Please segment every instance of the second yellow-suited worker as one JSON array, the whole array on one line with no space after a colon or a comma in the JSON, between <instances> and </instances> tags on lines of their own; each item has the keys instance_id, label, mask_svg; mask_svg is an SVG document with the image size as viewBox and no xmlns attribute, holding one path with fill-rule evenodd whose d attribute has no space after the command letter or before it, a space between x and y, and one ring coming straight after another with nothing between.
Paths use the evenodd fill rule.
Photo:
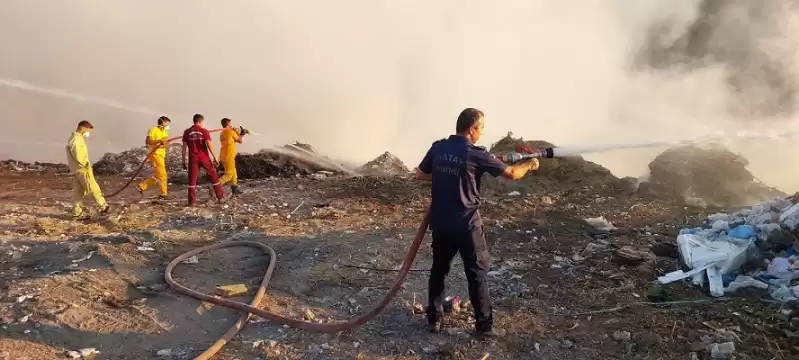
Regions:
<instances>
[{"instance_id":1,"label":"second yellow-suited worker","mask_svg":"<svg viewBox=\"0 0 799 360\"><path fill-rule=\"evenodd\" d=\"M149 130L146 140L148 154L152 153L149 160L153 167L153 176L143 181L137 187L142 196L147 189L157 184L159 185L160 191L159 198L163 199L167 197L168 189L168 183L166 167L166 161L167 145L169 125L171 121L167 116L161 116L158 120L157 125Z\"/></svg>"},{"instance_id":2,"label":"second yellow-suited worker","mask_svg":"<svg viewBox=\"0 0 799 360\"><path fill-rule=\"evenodd\" d=\"M232 193L235 195L242 194L238 187L238 181L235 160L237 154L236 143L242 143L242 137L249 132L242 127L239 129L234 128L229 118L223 118L220 123L224 129L220 135L221 150L220 151L220 162L224 169L224 174L220 179L220 185L230 183Z\"/></svg>"}]
</instances>

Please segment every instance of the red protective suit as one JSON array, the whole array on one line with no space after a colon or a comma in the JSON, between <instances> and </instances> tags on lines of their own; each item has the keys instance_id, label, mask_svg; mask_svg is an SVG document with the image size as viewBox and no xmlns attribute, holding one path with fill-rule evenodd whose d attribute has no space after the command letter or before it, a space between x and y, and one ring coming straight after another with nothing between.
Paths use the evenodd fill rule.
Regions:
<instances>
[{"instance_id":1,"label":"red protective suit","mask_svg":"<svg viewBox=\"0 0 799 360\"><path fill-rule=\"evenodd\" d=\"M212 166L206 142L211 140L210 133L202 127L197 125L194 125L183 132L183 143L187 145L189 153L188 158L189 162L188 167L189 184L188 191L188 204L191 206L196 204L196 190L200 168L201 166L209 177L213 185L216 196L218 200L222 200L224 196L215 167Z\"/></svg>"}]
</instances>

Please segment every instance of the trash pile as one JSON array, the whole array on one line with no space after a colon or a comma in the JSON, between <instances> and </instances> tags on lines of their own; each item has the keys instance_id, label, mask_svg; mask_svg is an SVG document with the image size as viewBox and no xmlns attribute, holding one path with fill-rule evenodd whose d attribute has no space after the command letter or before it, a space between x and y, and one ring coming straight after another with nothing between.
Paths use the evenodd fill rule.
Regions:
<instances>
[{"instance_id":1,"label":"trash pile","mask_svg":"<svg viewBox=\"0 0 799 360\"><path fill-rule=\"evenodd\" d=\"M704 227L682 229L677 238L677 247L684 269L672 272L658 278L659 283L665 284L688 278L696 285L701 286L708 282L710 294L716 298L746 287L752 287L768 291L772 298L779 301L799 300L799 285L792 284L794 279L799 279L799 242L797 238L799 222L799 205L786 198L776 198L732 214L718 213L710 215Z\"/></svg>"},{"instance_id":2,"label":"trash pile","mask_svg":"<svg viewBox=\"0 0 799 360\"><path fill-rule=\"evenodd\" d=\"M321 171L340 172L341 168L331 160L316 154L316 150L310 145L296 142L279 148L264 149L254 154L239 153L236 158L238 177L242 179L246 179L308 175ZM107 153L97 162L93 166L95 173L99 175L129 175L135 172L148 154L147 148L143 146L125 151L117 154ZM187 180L187 174L182 167L181 150L182 143L171 143L167 149L166 166L170 181L184 184ZM145 164L145 170L151 169L151 165ZM219 167L220 175L224 172Z\"/></svg>"},{"instance_id":3,"label":"trash pile","mask_svg":"<svg viewBox=\"0 0 799 360\"><path fill-rule=\"evenodd\" d=\"M399 158L387 151L376 158L360 167L356 171L361 174L368 175L404 175L410 172L410 171L407 167Z\"/></svg>"},{"instance_id":4,"label":"trash pile","mask_svg":"<svg viewBox=\"0 0 799 360\"><path fill-rule=\"evenodd\" d=\"M44 163L40 162L28 163L11 159L0 162L0 169L5 170L9 170L15 172L44 172L50 170L56 172L69 172L69 168L66 164Z\"/></svg>"},{"instance_id":5,"label":"trash pile","mask_svg":"<svg viewBox=\"0 0 799 360\"><path fill-rule=\"evenodd\" d=\"M732 152L720 144L711 145L686 145L668 149L656 157L649 165L650 172L648 181L639 186L639 191L655 195L665 195L673 197L681 197L686 200L716 206L743 206L780 196L785 196L785 194L758 181L747 169L748 161L740 155Z\"/></svg>"},{"instance_id":6,"label":"trash pile","mask_svg":"<svg viewBox=\"0 0 799 360\"><path fill-rule=\"evenodd\" d=\"M502 179L485 177L482 181L490 188L496 188L498 184L503 184L499 190L504 192L513 190L530 189L539 189L543 190L556 189L566 189L578 187L596 187L615 186L620 180L609 170L595 163L585 160L579 156L569 157L541 159L539 169L530 176L525 177L515 185ZM511 132L490 147L489 152L496 155L503 154L515 150L521 146L528 146L535 149L554 147L554 145L545 141L526 141L522 138L514 138Z\"/></svg>"},{"instance_id":7,"label":"trash pile","mask_svg":"<svg viewBox=\"0 0 799 360\"><path fill-rule=\"evenodd\" d=\"M343 168L328 158L316 154L315 150L309 145L296 143L292 145L287 145L277 149L264 149L254 154L245 154L241 153L236 156L236 167L239 179L254 179L276 177L307 176L321 172L341 173Z\"/></svg>"},{"instance_id":8,"label":"trash pile","mask_svg":"<svg viewBox=\"0 0 799 360\"><path fill-rule=\"evenodd\" d=\"M131 174L136 171L149 152L145 146L132 149L117 154L113 153L106 153L100 160L93 164L94 174L103 175L126 175ZM166 155L166 167L168 174L172 175L183 172L181 154L182 149L182 144L178 142L169 144ZM150 164L146 164L145 169L149 168Z\"/></svg>"}]
</instances>

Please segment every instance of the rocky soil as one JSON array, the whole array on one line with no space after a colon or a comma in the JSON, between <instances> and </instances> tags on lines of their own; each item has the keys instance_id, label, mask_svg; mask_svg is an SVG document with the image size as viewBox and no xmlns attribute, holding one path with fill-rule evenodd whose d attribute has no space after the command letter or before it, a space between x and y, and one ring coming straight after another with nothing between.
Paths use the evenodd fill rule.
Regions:
<instances>
[{"instance_id":1,"label":"rocky soil","mask_svg":"<svg viewBox=\"0 0 799 360\"><path fill-rule=\"evenodd\" d=\"M220 205L212 202L205 191L199 192L200 200L210 202L197 208L185 208L185 185L172 184L168 201L143 198L131 187L110 200L113 214L87 222L75 222L69 217L70 177L56 172L3 172L0 183L5 188L0 205L0 359L58 359L83 350L89 359L191 359L212 344L237 320L237 312L205 304L171 290L162 280L166 264L179 254L203 245L230 240L254 240L270 245L278 252L276 269L262 307L280 315L329 322L363 313L381 298L394 278L429 199L429 185L404 176L354 176L338 173L309 172L242 181L245 194ZM427 271L432 263L428 236L401 291L380 316L358 329L334 334L315 334L254 319L214 359L482 359L577 359L710 359L711 353L729 352L737 359L785 359L798 358L796 304L777 304L760 292L743 290L732 298L712 299L705 290L683 282L653 287L653 279L678 267L673 242L680 228L696 225L721 208L687 206L681 198L654 196L618 186L620 181L599 165L576 159L545 159L539 171L518 182L484 178L484 216L492 263L489 275L496 323L506 336L485 342L469 334L473 321L468 308L449 315L442 334L427 334L421 308L426 301ZM270 259L254 250L233 248L205 254L175 269L175 280L209 294L217 285L246 284L252 296ZM448 280L449 294L469 298L461 264L457 256ZM100 186L109 194L128 180L119 176L99 176ZM602 217L614 225L606 231L587 224L586 218ZM717 345L732 342L734 349Z\"/></svg>"}]
</instances>

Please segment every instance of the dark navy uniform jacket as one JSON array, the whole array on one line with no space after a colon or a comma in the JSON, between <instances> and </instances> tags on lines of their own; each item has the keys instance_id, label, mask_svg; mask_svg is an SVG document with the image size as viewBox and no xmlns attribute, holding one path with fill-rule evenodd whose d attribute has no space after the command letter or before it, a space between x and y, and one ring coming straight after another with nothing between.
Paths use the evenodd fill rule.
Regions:
<instances>
[{"instance_id":1,"label":"dark navy uniform jacket","mask_svg":"<svg viewBox=\"0 0 799 360\"><path fill-rule=\"evenodd\" d=\"M435 231L456 232L470 231L483 224L478 209L481 199L479 194L480 180L483 174L487 173L495 177L503 173L508 166L492 155L483 147L476 146L463 136L452 135L447 139L438 141L434 143L425 156L419 166L419 170L432 176L431 229Z\"/></svg>"}]
</instances>

